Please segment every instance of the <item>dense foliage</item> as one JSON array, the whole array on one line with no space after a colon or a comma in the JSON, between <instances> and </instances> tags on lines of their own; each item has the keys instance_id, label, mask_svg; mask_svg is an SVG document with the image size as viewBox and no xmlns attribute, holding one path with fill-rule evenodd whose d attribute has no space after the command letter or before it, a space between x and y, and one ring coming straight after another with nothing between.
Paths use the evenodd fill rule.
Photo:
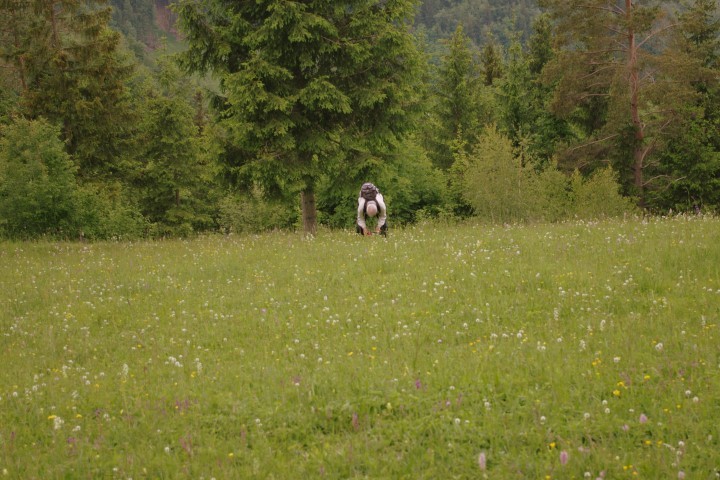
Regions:
<instances>
[{"instance_id":1,"label":"dense foliage","mask_svg":"<svg viewBox=\"0 0 720 480\"><path fill-rule=\"evenodd\" d=\"M188 235L200 231L253 231L300 226L313 233L315 222L336 228L352 227L358 186L365 180L378 184L388 201L392 226L430 217L479 217L491 221L558 221L569 217L615 215L639 207L647 212L716 211L720 208L720 87L720 22L717 0L631 2L499 1L477 0L282 2L275 0L237 4L184 0L175 5L165 1L32 0L0 3L0 233L5 236L87 238Z\"/></svg>"}]
</instances>

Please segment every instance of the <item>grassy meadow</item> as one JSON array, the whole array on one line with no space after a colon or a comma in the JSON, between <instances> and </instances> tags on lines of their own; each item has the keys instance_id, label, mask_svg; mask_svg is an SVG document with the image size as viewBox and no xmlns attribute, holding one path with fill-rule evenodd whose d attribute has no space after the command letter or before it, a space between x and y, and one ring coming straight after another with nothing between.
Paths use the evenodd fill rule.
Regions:
<instances>
[{"instance_id":1,"label":"grassy meadow","mask_svg":"<svg viewBox=\"0 0 720 480\"><path fill-rule=\"evenodd\" d=\"M0 243L0 477L38 479L406 478L411 479L715 479L720 473L720 220L707 217L673 218L527 226L420 226L392 231L389 237L360 237L353 232L323 231L314 240L286 233L130 243Z\"/></svg>"}]
</instances>

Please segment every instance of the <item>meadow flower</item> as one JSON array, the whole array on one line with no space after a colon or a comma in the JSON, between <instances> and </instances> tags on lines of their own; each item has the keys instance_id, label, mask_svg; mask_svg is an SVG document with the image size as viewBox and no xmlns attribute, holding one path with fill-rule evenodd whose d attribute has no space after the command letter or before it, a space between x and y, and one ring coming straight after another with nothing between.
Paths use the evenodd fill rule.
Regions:
<instances>
[{"instance_id":1,"label":"meadow flower","mask_svg":"<svg viewBox=\"0 0 720 480\"><path fill-rule=\"evenodd\" d=\"M485 452L480 452L479 456L478 457L478 464L480 469L482 470L486 470L487 465L487 461Z\"/></svg>"},{"instance_id":2,"label":"meadow flower","mask_svg":"<svg viewBox=\"0 0 720 480\"><path fill-rule=\"evenodd\" d=\"M663 343L658 343L655 345L655 349L659 352L661 352L663 349Z\"/></svg>"},{"instance_id":3,"label":"meadow flower","mask_svg":"<svg viewBox=\"0 0 720 480\"><path fill-rule=\"evenodd\" d=\"M47 418L49 418L53 420L53 427L56 431L57 430L61 429L64 424L64 420L60 417L58 416L52 415Z\"/></svg>"},{"instance_id":4,"label":"meadow flower","mask_svg":"<svg viewBox=\"0 0 720 480\"><path fill-rule=\"evenodd\" d=\"M642 414L641 414L639 418L639 422L642 424L647 423L648 419L648 418L644 413Z\"/></svg>"},{"instance_id":5,"label":"meadow flower","mask_svg":"<svg viewBox=\"0 0 720 480\"><path fill-rule=\"evenodd\" d=\"M561 465L566 465L568 461L569 457L568 452L565 450L564 450L560 452L560 461Z\"/></svg>"}]
</instances>

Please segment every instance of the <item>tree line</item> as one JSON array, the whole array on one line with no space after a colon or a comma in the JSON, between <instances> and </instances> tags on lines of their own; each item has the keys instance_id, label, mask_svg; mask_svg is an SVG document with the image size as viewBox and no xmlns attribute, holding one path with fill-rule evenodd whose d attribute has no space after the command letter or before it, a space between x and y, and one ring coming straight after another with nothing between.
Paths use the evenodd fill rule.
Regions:
<instances>
[{"instance_id":1,"label":"tree line","mask_svg":"<svg viewBox=\"0 0 720 480\"><path fill-rule=\"evenodd\" d=\"M248 232L300 227L313 234L319 224L342 229L353 225L358 185L369 180L382 187L395 225L433 218L460 219L474 216L487 221L556 221L633 212L716 211L720 205L720 91L718 87L720 24L717 0L697 0L684 3L589 0L541 0L527 27L507 19L502 36L478 30L476 13L490 6L484 2L449 2L441 7L409 0L281 1L236 2L181 0L170 6L185 49L174 55L161 45L150 63L130 32L135 24L126 17L122 29L107 3L88 0L17 0L0 3L0 235L9 238L128 238L187 235L206 231ZM428 18L448 20L447 11L465 11L461 22L428 28ZM127 11L143 12L144 2L131 2Z\"/></svg>"}]
</instances>

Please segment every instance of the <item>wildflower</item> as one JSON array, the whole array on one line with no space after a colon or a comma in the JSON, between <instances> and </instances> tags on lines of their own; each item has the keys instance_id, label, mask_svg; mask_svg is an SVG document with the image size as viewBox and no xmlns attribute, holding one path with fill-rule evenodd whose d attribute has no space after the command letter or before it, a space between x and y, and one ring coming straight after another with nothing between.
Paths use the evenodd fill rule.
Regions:
<instances>
[{"instance_id":1,"label":"wildflower","mask_svg":"<svg viewBox=\"0 0 720 480\"><path fill-rule=\"evenodd\" d=\"M655 345L655 349L659 352L661 352L663 349L663 343L658 343Z\"/></svg>"},{"instance_id":2,"label":"wildflower","mask_svg":"<svg viewBox=\"0 0 720 480\"><path fill-rule=\"evenodd\" d=\"M648 419L646 415L644 414L645 413L641 414L639 418L639 422L642 424L647 423Z\"/></svg>"},{"instance_id":3,"label":"wildflower","mask_svg":"<svg viewBox=\"0 0 720 480\"><path fill-rule=\"evenodd\" d=\"M53 421L53 429L58 430L63 427L64 421L61 417L53 415L52 415L47 418L54 420Z\"/></svg>"},{"instance_id":4,"label":"wildflower","mask_svg":"<svg viewBox=\"0 0 720 480\"><path fill-rule=\"evenodd\" d=\"M480 469L484 471L484 469L485 471L487 466L486 463L487 461L485 452L481 452L478 457L478 464Z\"/></svg>"},{"instance_id":5,"label":"wildflower","mask_svg":"<svg viewBox=\"0 0 720 480\"><path fill-rule=\"evenodd\" d=\"M678 474L678 479L681 480L685 479L685 475L684 471L679 471Z\"/></svg>"},{"instance_id":6,"label":"wildflower","mask_svg":"<svg viewBox=\"0 0 720 480\"><path fill-rule=\"evenodd\" d=\"M568 452L564 450L560 452L560 461L561 465L566 465L568 461L569 457Z\"/></svg>"}]
</instances>

